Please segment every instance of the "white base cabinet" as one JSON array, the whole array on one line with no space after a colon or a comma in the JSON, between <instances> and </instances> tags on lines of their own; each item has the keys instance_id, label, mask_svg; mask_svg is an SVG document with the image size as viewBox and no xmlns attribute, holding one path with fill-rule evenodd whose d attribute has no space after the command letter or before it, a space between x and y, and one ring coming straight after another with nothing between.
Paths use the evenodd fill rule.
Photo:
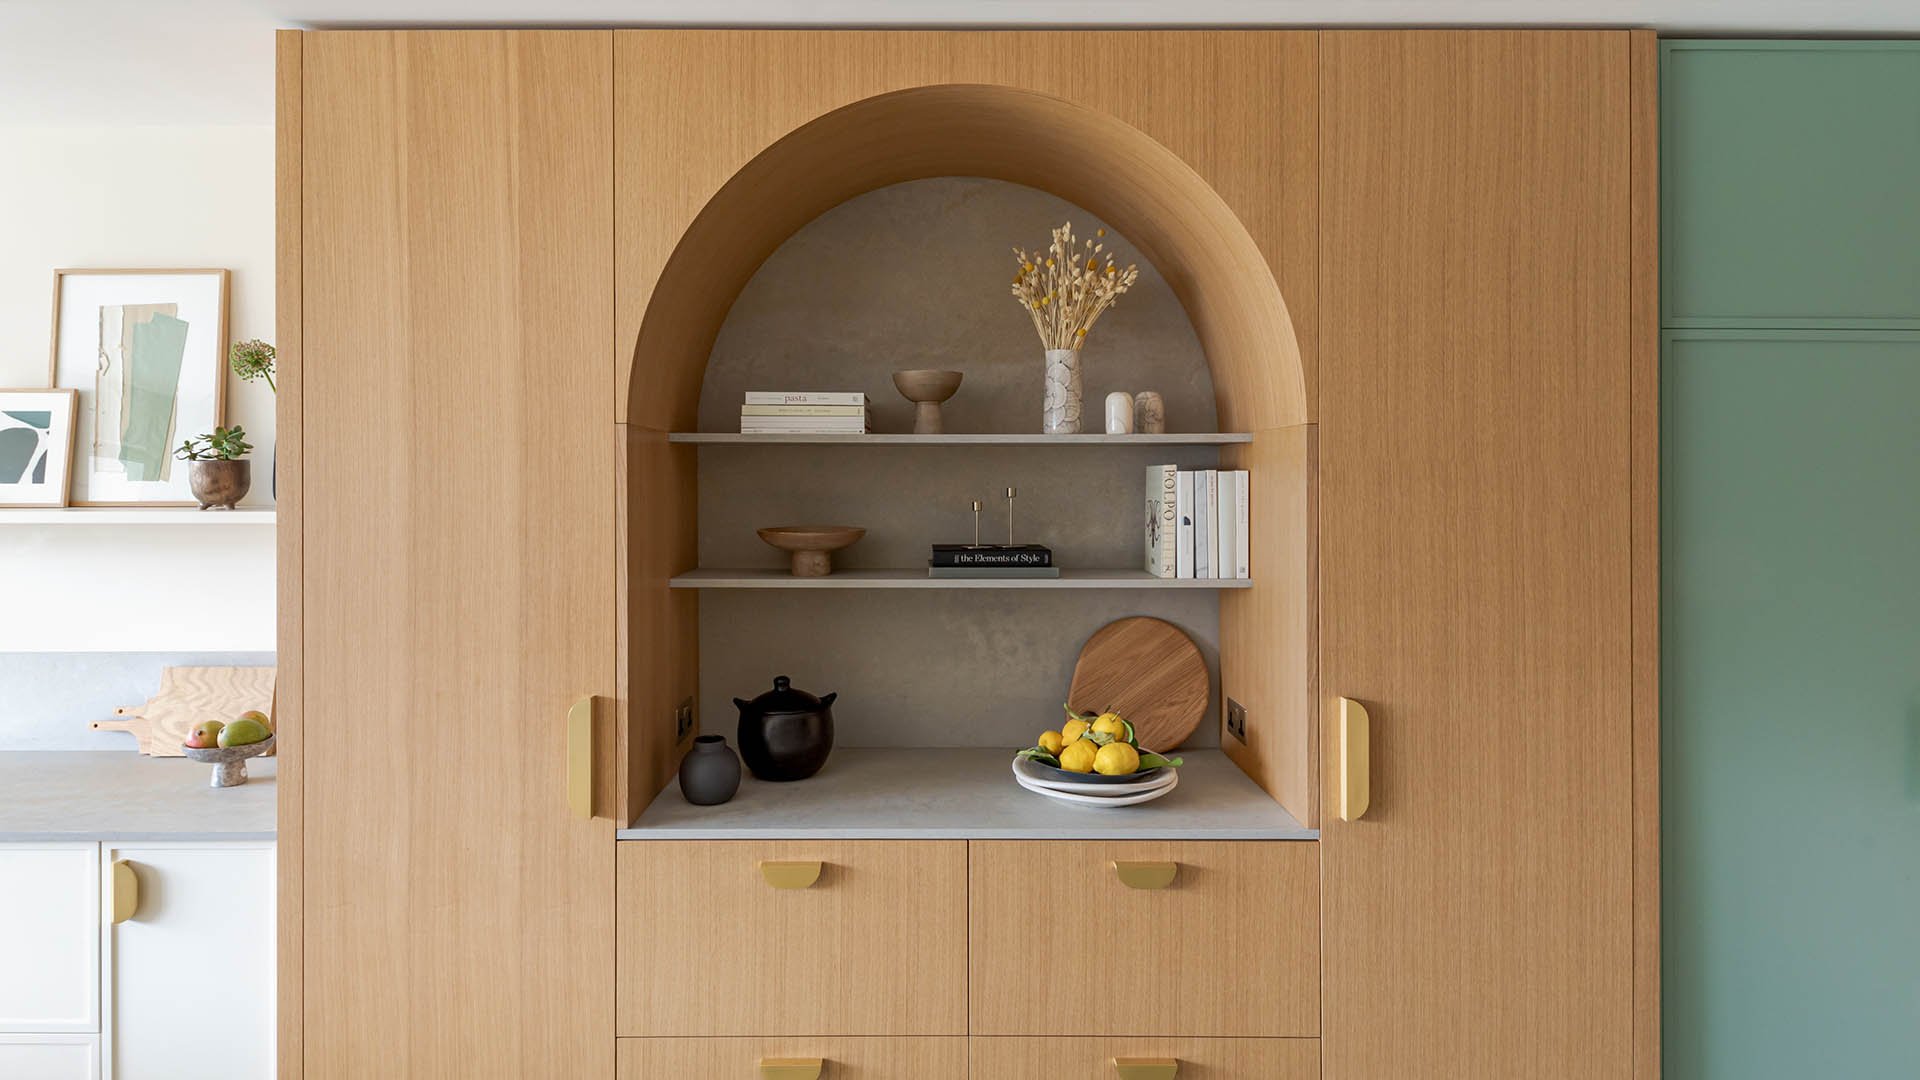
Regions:
<instances>
[{"instance_id":1,"label":"white base cabinet","mask_svg":"<svg viewBox=\"0 0 1920 1080\"><path fill-rule=\"evenodd\" d=\"M100 883L97 843L0 844L0 1033L99 1032L99 970ZM0 1066L0 1077L18 1075ZM0 1062L12 1060L0 1053Z\"/></svg>"},{"instance_id":2,"label":"white base cabinet","mask_svg":"<svg viewBox=\"0 0 1920 1080\"><path fill-rule=\"evenodd\" d=\"M100 1080L99 1035L90 1033L65 1033L19 1034L0 1034L0 1076L12 1080Z\"/></svg>"}]
</instances>

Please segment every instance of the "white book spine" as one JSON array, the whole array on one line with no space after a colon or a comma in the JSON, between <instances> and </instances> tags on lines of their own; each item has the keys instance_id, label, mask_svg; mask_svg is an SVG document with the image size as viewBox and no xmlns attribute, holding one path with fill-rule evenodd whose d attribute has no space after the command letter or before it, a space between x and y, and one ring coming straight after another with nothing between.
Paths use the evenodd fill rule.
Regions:
<instances>
[{"instance_id":1,"label":"white book spine","mask_svg":"<svg viewBox=\"0 0 1920 1080\"><path fill-rule=\"evenodd\" d=\"M1234 472L1235 482L1235 578L1244 580L1250 578L1249 541L1250 501L1250 473L1244 469Z\"/></svg>"},{"instance_id":2,"label":"white book spine","mask_svg":"<svg viewBox=\"0 0 1920 1080\"><path fill-rule=\"evenodd\" d=\"M1214 578L1213 561L1215 547L1214 532L1216 512L1213 508L1216 492L1217 474L1215 470L1200 470L1195 475L1195 577L1201 579Z\"/></svg>"},{"instance_id":3,"label":"white book spine","mask_svg":"<svg viewBox=\"0 0 1920 1080\"><path fill-rule=\"evenodd\" d=\"M1234 547L1235 517L1237 499L1234 488L1234 473L1231 469L1218 472L1218 496L1216 504L1216 556L1214 564L1217 578L1230 580L1235 576L1236 554Z\"/></svg>"},{"instance_id":4,"label":"white book spine","mask_svg":"<svg viewBox=\"0 0 1920 1080\"><path fill-rule=\"evenodd\" d=\"M1194 578L1194 473L1190 471L1178 471L1177 515L1178 521L1176 564L1178 578L1189 579Z\"/></svg>"},{"instance_id":5,"label":"white book spine","mask_svg":"<svg viewBox=\"0 0 1920 1080\"><path fill-rule=\"evenodd\" d=\"M865 405L868 397L862 392L781 392L749 391L744 394L743 405Z\"/></svg>"},{"instance_id":6,"label":"white book spine","mask_svg":"<svg viewBox=\"0 0 1920 1080\"><path fill-rule=\"evenodd\" d=\"M1153 465L1146 468L1145 529L1145 550L1144 567L1147 573L1160 578L1173 578L1177 571L1177 468L1172 465Z\"/></svg>"},{"instance_id":7,"label":"white book spine","mask_svg":"<svg viewBox=\"0 0 1920 1080\"><path fill-rule=\"evenodd\" d=\"M867 407L859 405L760 405L749 404L741 406L742 417L758 416L767 417L865 417L870 411Z\"/></svg>"}]
</instances>

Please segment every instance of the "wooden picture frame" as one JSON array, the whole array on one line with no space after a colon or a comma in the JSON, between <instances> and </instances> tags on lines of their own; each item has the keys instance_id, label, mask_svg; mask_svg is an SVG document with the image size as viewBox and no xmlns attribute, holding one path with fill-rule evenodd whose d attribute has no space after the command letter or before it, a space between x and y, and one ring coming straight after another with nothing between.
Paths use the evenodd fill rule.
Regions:
<instances>
[{"instance_id":1,"label":"wooden picture frame","mask_svg":"<svg viewBox=\"0 0 1920 1080\"><path fill-rule=\"evenodd\" d=\"M31 395L46 399L40 403L63 412L63 416L52 421L43 433L49 440L56 435L65 442L63 447L43 448L42 465L50 475L44 484L16 483L0 472L0 508L63 508L69 505L73 472L74 446L78 440L75 428L78 408L77 391L69 389L37 388L0 388L0 439L4 439L9 431L37 426L21 422L15 414L29 402L10 399L15 395ZM48 488L47 497L38 499L23 499L19 497L23 489L41 488ZM0 446L0 463L10 465L7 455L8 446ZM33 469L33 461L27 461L26 469Z\"/></svg>"},{"instance_id":2,"label":"wooden picture frame","mask_svg":"<svg viewBox=\"0 0 1920 1080\"><path fill-rule=\"evenodd\" d=\"M225 424L226 354L229 345L230 271L223 268L67 268L54 271L48 386L77 391L70 506L194 506L184 467L172 459L172 449L185 439ZM159 410L153 390L163 385L171 390L171 408ZM116 429L103 439L99 419L111 414ZM141 366L157 373L143 389L136 380ZM79 324L87 313L95 320L91 332ZM142 365L141 350L154 358ZM103 403L103 391L117 395Z\"/></svg>"}]
</instances>

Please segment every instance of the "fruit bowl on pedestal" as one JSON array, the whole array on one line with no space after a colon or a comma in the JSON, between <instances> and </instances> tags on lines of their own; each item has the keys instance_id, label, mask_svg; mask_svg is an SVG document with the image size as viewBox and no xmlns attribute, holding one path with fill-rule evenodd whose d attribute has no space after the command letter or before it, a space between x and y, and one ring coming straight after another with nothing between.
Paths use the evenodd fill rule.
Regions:
<instances>
[{"instance_id":1,"label":"fruit bowl on pedestal","mask_svg":"<svg viewBox=\"0 0 1920 1080\"><path fill-rule=\"evenodd\" d=\"M245 760L265 753L274 747L275 736L271 735L259 742L229 747L202 747L182 746L182 752L188 759L215 765L209 786L216 788L238 786L246 783L248 779Z\"/></svg>"}]
</instances>

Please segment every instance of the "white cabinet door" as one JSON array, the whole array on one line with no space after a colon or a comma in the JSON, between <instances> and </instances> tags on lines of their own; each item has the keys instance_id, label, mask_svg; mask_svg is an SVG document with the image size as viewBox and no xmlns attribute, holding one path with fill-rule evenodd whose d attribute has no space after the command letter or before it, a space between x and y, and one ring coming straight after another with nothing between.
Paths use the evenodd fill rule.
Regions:
<instances>
[{"instance_id":1,"label":"white cabinet door","mask_svg":"<svg viewBox=\"0 0 1920 1080\"><path fill-rule=\"evenodd\" d=\"M99 1080L98 1035L89 1033L60 1033L56 1034L0 1034L0 1076L10 1080Z\"/></svg>"},{"instance_id":2,"label":"white cabinet door","mask_svg":"<svg viewBox=\"0 0 1920 1080\"><path fill-rule=\"evenodd\" d=\"M104 1050L110 1080L251 1080L272 1078L275 1068L275 907L274 852L272 844L184 843L105 847L102 865L125 859L132 867L139 886L139 903L132 918L107 928L106 1004Z\"/></svg>"},{"instance_id":3,"label":"white cabinet door","mask_svg":"<svg viewBox=\"0 0 1920 1080\"><path fill-rule=\"evenodd\" d=\"M98 948L102 906L97 843L0 844L0 1032L95 1032L99 1031ZM0 1077L16 1075L0 1066Z\"/></svg>"}]
</instances>

